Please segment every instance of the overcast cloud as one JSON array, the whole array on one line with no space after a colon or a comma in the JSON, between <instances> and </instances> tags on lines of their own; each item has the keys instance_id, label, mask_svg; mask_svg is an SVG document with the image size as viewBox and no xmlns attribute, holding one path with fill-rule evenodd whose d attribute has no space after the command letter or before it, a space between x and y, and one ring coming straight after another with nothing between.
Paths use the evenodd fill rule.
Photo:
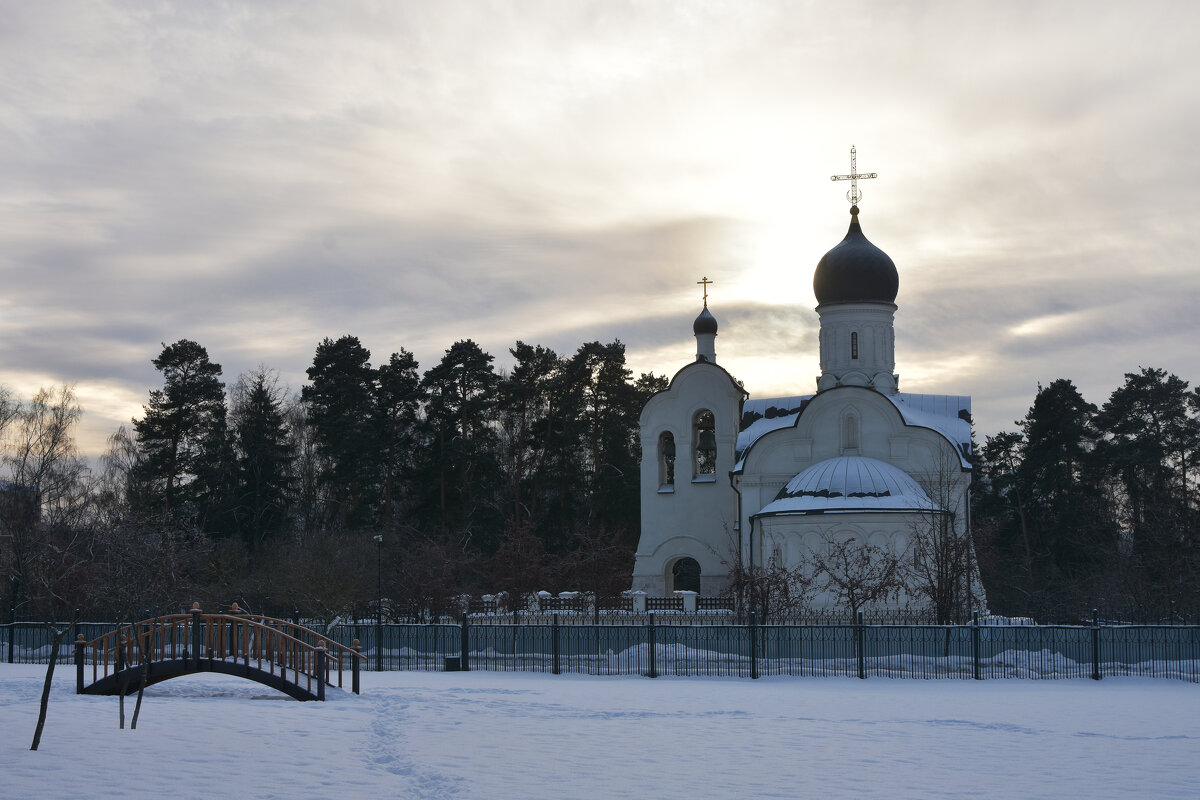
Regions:
<instances>
[{"instance_id":1,"label":"overcast cloud","mask_svg":"<svg viewBox=\"0 0 1200 800\"><path fill-rule=\"evenodd\" d=\"M428 369L456 339L474 338L503 365L515 339L570 352L586 340L624 340L634 369L672 374L691 358L701 276L713 278L709 305L721 324L717 357L756 396L809 393L819 372L811 272L849 223L844 189L828 176L848 171L848 147L858 146L859 168L881 176L863 184L862 226L900 268L897 364L902 390L973 395L979 437L1009 428L1029 407L1037 384L1068 376L1098 405L1138 366L1157 366L1200 381L1198 248L1200 11L1182 2L991 3L593 2L31 3L13 0L0 6L0 383L27 397L42 384L75 383L87 414L80 444L95 455L108 434L137 414L158 377L150 363L165 342L195 338L224 369L227 383L262 363L298 389L320 339L354 333L380 362L404 346Z\"/></svg>"}]
</instances>

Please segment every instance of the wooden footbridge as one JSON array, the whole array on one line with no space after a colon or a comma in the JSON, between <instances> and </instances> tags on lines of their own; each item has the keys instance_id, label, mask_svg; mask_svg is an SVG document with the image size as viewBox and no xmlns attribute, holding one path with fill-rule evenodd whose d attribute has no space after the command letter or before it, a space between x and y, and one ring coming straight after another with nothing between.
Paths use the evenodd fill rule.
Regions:
<instances>
[{"instance_id":1,"label":"wooden footbridge","mask_svg":"<svg viewBox=\"0 0 1200 800\"><path fill-rule=\"evenodd\" d=\"M76 681L78 694L128 695L145 686L183 675L214 672L246 678L283 692L298 700L324 700L326 685L341 687L345 670L351 673L352 691L359 694L361 655L357 639L351 648L309 629L284 620L241 613L235 603L229 613L204 614L196 603L189 613L162 616L127 625L88 642L80 634L75 643Z\"/></svg>"}]
</instances>

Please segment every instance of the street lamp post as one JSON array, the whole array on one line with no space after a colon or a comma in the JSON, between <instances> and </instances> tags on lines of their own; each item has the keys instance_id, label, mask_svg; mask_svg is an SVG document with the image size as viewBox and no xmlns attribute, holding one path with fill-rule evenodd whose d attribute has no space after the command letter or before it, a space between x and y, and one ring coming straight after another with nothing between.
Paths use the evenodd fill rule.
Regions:
<instances>
[{"instance_id":1,"label":"street lamp post","mask_svg":"<svg viewBox=\"0 0 1200 800\"><path fill-rule=\"evenodd\" d=\"M382 584L381 577L382 573L381 560L383 538L382 534L376 534L373 538L377 545L377 595L376 618L376 671L382 671Z\"/></svg>"}]
</instances>

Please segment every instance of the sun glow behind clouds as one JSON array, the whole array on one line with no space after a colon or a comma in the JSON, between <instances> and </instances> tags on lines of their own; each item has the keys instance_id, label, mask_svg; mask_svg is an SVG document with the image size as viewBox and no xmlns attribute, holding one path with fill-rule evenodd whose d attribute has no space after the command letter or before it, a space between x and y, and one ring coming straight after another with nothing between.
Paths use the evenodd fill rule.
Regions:
<instances>
[{"instance_id":1,"label":"sun glow behind clouds","mask_svg":"<svg viewBox=\"0 0 1200 800\"><path fill-rule=\"evenodd\" d=\"M1042 337L1060 332L1084 321L1086 314L1079 312L1068 312L1038 317L1024 321L1009 328L1009 334L1018 337Z\"/></svg>"}]
</instances>

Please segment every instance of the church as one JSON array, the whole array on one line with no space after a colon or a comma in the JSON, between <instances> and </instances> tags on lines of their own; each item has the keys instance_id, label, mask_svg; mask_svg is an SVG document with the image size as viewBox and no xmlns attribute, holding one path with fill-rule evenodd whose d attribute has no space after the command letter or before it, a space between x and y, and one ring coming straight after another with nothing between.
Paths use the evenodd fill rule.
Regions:
<instances>
[{"instance_id":1,"label":"church","mask_svg":"<svg viewBox=\"0 0 1200 800\"><path fill-rule=\"evenodd\" d=\"M813 281L819 325L819 374L814 391L791 396L754 399L716 357L717 320L708 308L706 277L704 307L695 321L696 359L677 371L666 389L649 398L641 414L641 530L631 588L656 597L684 589L715 597L727 589L735 565L812 571L817 557L844 542L868 545L908 566L919 557L916 540L935 523L968 543L971 430L969 396L902 393L895 369L894 320L899 283L897 268L890 257L866 238L859 217L857 178L852 160L851 180L849 229L844 239L818 260ZM838 600L834 593L817 590L808 602L815 609L834 607ZM921 597L899 590L890 599L892 605L920 605Z\"/></svg>"}]
</instances>

